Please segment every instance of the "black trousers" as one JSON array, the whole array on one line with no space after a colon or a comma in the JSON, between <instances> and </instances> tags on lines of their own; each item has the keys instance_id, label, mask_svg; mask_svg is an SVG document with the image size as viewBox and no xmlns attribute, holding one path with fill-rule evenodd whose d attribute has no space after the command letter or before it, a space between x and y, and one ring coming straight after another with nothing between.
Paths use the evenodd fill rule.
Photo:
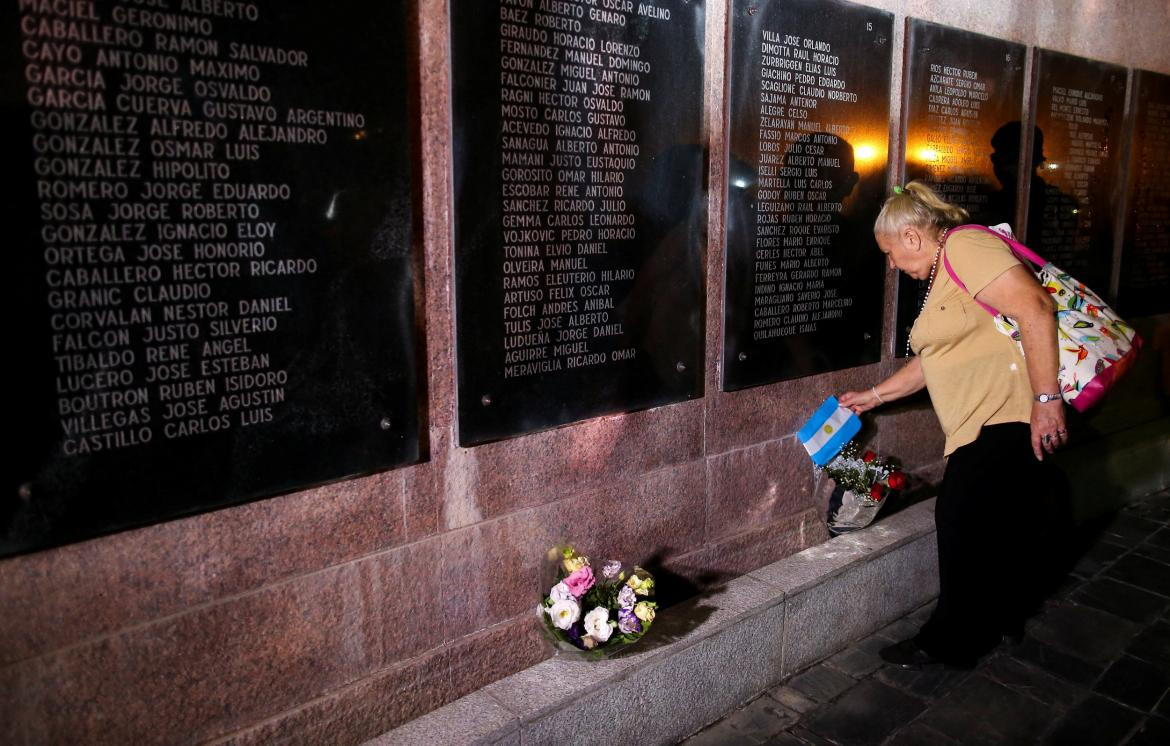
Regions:
<instances>
[{"instance_id":1,"label":"black trousers","mask_svg":"<svg viewBox=\"0 0 1170 746\"><path fill-rule=\"evenodd\" d=\"M1031 449L1029 424L1011 423L985 426L976 441L954 451L948 461L936 507L940 593L935 611L914 640L923 650L947 662L971 663L997 645L1003 634L1023 632L1023 623L1041 604L1050 566L1051 530L1061 524L1052 513L1059 512L1057 491L1065 484L1060 472L1047 461L1038 463Z\"/></svg>"}]
</instances>

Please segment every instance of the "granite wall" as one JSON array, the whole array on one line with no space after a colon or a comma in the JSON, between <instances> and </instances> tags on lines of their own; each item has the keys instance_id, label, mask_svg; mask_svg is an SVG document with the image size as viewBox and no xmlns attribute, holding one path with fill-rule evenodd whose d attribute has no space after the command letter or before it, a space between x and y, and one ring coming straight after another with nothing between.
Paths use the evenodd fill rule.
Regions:
<instances>
[{"instance_id":1,"label":"granite wall","mask_svg":"<svg viewBox=\"0 0 1170 746\"><path fill-rule=\"evenodd\" d=\"M456 446L451 257L451 178L448 11L444 0L419 0L412 14L416 80L421 337L424 341L427 458L414 466L0 561L0 741L10 744L224 742L355 743L548 657L534 620L539 564L549 543L568 537L594 552L657 564L685 592L764 565L825 539L823 492L792 432L823 397L848 388L867 387L892 371L892 275L887 277L884 360L876 365L726 394L719 391L724 195L726 2L708 0L706 118L710 141L706 396L699 400L628 414L598 418L547 432L468 449ZM869 4L895 12L895 50L902 49L907 15L1119 64L1170 73L1169 12L1164 0L873 0ZM878 414L874 442L928 482L939 474L942 439L925 400ZM1123 423L1165 416L1165 399L1129 414ZM901 70L895 65L891 101L900 111ZM1156 372L1137 377L1154 387L1166 385ZM1170 323L1163 317L1146 322L1156 334Z\"/></svg>"}]
</instances>

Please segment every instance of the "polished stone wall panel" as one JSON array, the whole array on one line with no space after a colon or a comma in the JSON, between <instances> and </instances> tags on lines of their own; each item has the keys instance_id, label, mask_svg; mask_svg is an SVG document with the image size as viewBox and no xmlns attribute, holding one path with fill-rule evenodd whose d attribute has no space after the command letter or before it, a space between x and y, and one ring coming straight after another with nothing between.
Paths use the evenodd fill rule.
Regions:
<instances>
[{"instance_id":1,"label":"polished stone wall panel","mask_svg":"<svg viewBox=\"0 0 1170 746\"><path fill-rule=\"evenodd\" d=\"M708 395L706 451L709 456L767 441L789 437L796 432L818 406L830 395L836 395L848 390L865 390L893 370L890 366L877 364L833 372L818 376L748 389L736 392Z\"/></svg>"},{"instance_id":2,"label":"polished stone wall panel","mask_svg":"<svg viewBox=\"0 0 1170 746\"><path fill-rule=\"evenodd\" d=\"M389 472L279 498L283 508L275 511L270 503L254 503L6 560L0 579L0 606L13 611L0 616L0 665L51 651L108 632L179 613L188 608L249 591L287 578L403 543L402 478L399 472Z\"/></svg>"},{"instance_id":3,"label":"polished stone wall panel","mask_svg":"<svg viewBox=\"0 0 1170 746\"><path fill-rule=\"evenodd\" d=\"M1133 79L1134 118L1129 181L1129 199L1118 283L1118 309L1125 314L1153 314L1170 311L1170 178L1166 175L1170 167L1170 76L1137 70Z\"/></svg>"},{"instance_id":4,"label":"polished stone wall panel","mask_svg":"<svg viewBox=\"0 0 1170 746\"><path fill-rule=\"evenodd\" d=\"M883 285L877 281L884 263L872 235L871 222L884 197L887 185L893 15L837 0L798 0L762 6L745 0L732 4L729 97L726 260L722 389L727 391L877 362L881 355Z\"/></svg>"},{"instance_id":5,"label":"polished stone wall panel","mask_svg":"<svg viewBox=\"0 0 1170 746\"><path fill-rule=\"evenodd\" d=\"M477 688L474 682L502 678L519 666L534 665L547 654L543 635L528 614L477 633L310 701L258 724L215 739L216 746L246 746L275 743L288 745L357 744L465 695Z\"/></svg>"},{"instance_id":6,"label":"polished stone wall panel","mask_svg":"<svg viewBox=\"0 0 1170 746\"><path fill-rule=\"evenodd\" d=\"M53 654L16 664L26 668L31 690L13 717L24 719L36 743L167 743L178 733L197 740L253 722L372 671L378 654L370 610L376 605L368 587L361 584L357 571L324 573L234 601L124 631Z\"/></svg>"},{"instance_id":7,"label":"polished stone wall panel","mask_svg":"<svg viewBox=\"0 0 1170 746\"><path fill-rule=\"evenodd\" d=\"M28 552L389 469L419 459L412 186L405 1L343 0L324 10L312 3L259 1L232 12L187 8L197 17L171 15L165 2L144 18L110 3L14 7L2 14L7 51L0 69L0 113L11 183L4 217L11 246L7 315L20 318L8 338L23 360L13 371L12 413L23 425L6 468L9 498L0 505L0 556ZM47 57L45 39L90 39ZM182 44L150 27L193 32ZM201 58L220 55L239 62L201 67ZM278 49L285 60L268 62L257 50ZM350 38L368 28L367 44L353 45Z\"/></svg>"},{"instance_id":8,"label":"polished stone wall panel","mask_svg":"<svg viewBox=\"0 0 1170 746\"><path fill-rule=\"evenodd\" d=\"M666 565L667 571L684 581L688 586L701 590L717 587L736 577L826 540L830 538L820 509L811 508L766 525L757 527L722 540L708 542L700 549L674 557Z\"/></svg>"},{"instance_id":9,"label":"polished stone wall panel","mask_svg":"<svg viewBox=\"0 0 1170 746\"><path fill-rule=\"evenodd\" d=\"M1024 242L1037 253L1111 301L1110 286L1115 240L1120 231L1116 213L1125 188L1122 158L1127 74L1125 68L1042 49L1035 52L1036 84L1031 156L1025 163L1029 183L1027 217L1017 228Z\"/></svg>"},{"instance_id":10,"label":"polished stone wall panel","mask_svg":"<svg viewBox=\"0 0 1170 746\"><path fill-rule=\"evenodd\" d=\"M706 539L716 540L764 525L812 507L815 476L806 460L807 456L802 445L794 438L773 441L711 457L707 460L708 488Z\"/></svg>"},{"instance_id":11,"label":"polished stone wall panel","mask_svg":"<svg viewBox=\"0 0 1170 746\"><path fill-rule=\"evenodd\" d=\"M451 7L451 84L458 429L460 445L472 446L604 415L673 403L702 396L702 365L704 180L707 156L702 130L705 0L668 0L655 6L615 3L605 7L553 6L485 2Z\"/></svg>"}]
</instances>

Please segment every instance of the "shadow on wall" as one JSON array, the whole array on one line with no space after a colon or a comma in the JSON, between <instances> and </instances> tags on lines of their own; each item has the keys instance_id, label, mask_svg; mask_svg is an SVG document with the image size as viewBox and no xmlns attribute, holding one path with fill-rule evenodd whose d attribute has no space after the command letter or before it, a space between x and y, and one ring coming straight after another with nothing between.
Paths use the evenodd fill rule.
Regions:
<instances>
[{"instance_id":1,"label":"shadow on wall","mask_svg":"<svg viewBox=\"0 0 1170 746\"><path fill-rule=\"evenodd\" d=\"M654 575L657 592L657 600L661 608L675 606L685 601L701 598L723 592L727 582L738 575L734 573L714 571L706 571L687 577L669 569L670 555L660 550L656 552L641 565Z\"/></svg>"},{"instance_id":2,"label":"shadow on wall","mask_svg":"<svg viewBox=\"0 0 1170 746\"><path fill-rule=\"evenodd\" d=\"M1143 346L1134 365L1108 394L1100 406L1083 415L1070 409L1074 433L1081 442L1108 435L1170 415L1170 314L1128 320L1143 339Z\"/></svg>"},{"instance_id":3,"label":"shadow on wall","mask_svg":"<svg viewBox=\"0 0 1170 746\"><path fill-rule=\"evenodd\" d=\"M657 591L657 600L661 609L674 608L674 612L661 616L641 643L633 648L642 652L666 646L686 637L708 620L718 607L705 603L703 599L722 593L726 588L726 583L734 575L730 573L706 572L691 578L685 577L667 569L668 555L657 551L642 566L654 575ZM677 613L684 608L686 613Z\"/></svg>"},{"instance_id":4,"label":"shadow on wall","mask_svg":"<svg viewBox=\"0 0 1170 746\"><path fill-rule=\"evenodd\" d=\"M1136 363L1098 408L1082 415L1067 407L1070 433L1074 436L1070 447L1058 453L1055 460L1069 476L1072 511L1077 524L1085 523L1151 493L1170 486L1170 314L1131 320L1145 342Z\"/></svg>"},{"instance_id":5,"label":"shadow on wall","mask_svg":"<svg viewBox=\"0 0 1170 746\"><path fill-rule=\"evenodd\" d=\"M1056 461L1069 477L1071 509L1077 523L1084 523L1122 507L1136 499L1170 486L1170 417L1165 416L1160 419L1076 445L1058 454Z\"/></svg>"}]
</instances>

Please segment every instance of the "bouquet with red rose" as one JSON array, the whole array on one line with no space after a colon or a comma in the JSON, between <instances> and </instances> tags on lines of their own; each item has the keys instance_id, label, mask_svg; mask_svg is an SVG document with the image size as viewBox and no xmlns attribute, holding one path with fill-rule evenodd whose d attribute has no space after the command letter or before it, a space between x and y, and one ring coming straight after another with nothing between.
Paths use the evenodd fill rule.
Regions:
<instances>
[{"instance_id":1,"label":"bouquet with red rose","mask_svg":"<svg viewBox=\"0 0 1170 746\"><path fill-rule=\"evenodd\" d=\"M890 459L880 456L870 450L862 452L856 444L849 442L835 458L823 468L838 486L830 500L828 523L829 530L836 534L863 528L871 523L891 492L904 489L907 482L905 475Z\"/></svg>"}]
</instances>

